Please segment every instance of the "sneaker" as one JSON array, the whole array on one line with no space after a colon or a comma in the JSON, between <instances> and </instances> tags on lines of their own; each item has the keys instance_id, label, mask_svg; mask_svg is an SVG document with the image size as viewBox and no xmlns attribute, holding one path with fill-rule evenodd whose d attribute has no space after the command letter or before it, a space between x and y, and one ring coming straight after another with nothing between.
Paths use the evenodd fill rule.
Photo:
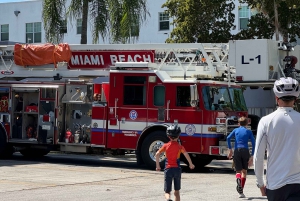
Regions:
<instances>
[{"instance_id":1,"label":"sneaker","mask_svg":"<svg viewBox=\"0 0 300 201\"><path fill-rule=\"evenodd\" d=\"M246 197L242 192L240 195L239 193L239 198L245 198Z\"/></svg>"},{"instance_id":2,"label":"sneaker","mask_svg":"<svg viewBox=\"0 0 300 201\"><path fill-rule=\"evenodd\" d=\"M238 178L237 178L236 182L237 180L237 185L236 189L239 194L243 194L243 189L241 184L241 180L242 179Z\"/></svg>"}]
</instances>

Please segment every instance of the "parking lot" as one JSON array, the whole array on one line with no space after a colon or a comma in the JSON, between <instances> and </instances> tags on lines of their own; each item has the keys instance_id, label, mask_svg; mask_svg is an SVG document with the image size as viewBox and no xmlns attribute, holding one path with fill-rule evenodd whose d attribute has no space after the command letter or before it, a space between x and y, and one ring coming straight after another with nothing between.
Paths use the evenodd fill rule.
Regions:
<instances>
[{"instance_id":1,"label":"parking lot","mask_svg":"<svg viewBox=\"0 0 300 201\"><path fill-rule=\"evenodd\" d=\"M134 157L124 158L84 155L56 154L52 154L40 159L25 159L19 154L15 154L13 158L8 160L0 160L0 190L1 196L0 200L11 201L20 200L25 201L29 200L42 201L46 200L73 201L111 201L120 200L127 201L150 200L155 201L164 200L163 185L163 172L158 172L142 167L137 166ZM244 192L247 198L239 198L236 191L235 174L231 167L231 161L213 161L208 167L195 171L190 171L183 165L181 201L208 201L263 200L268 200L264 197L261 197L259 190L255 184L255 178L253 170L250 170Z\"/></svg>"}]
</instances>

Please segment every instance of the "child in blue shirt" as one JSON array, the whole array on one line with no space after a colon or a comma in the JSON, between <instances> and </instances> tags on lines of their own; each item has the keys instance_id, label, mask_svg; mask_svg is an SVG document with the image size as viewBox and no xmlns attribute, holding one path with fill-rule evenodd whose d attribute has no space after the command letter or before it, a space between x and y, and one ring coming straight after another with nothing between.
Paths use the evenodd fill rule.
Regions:
<instances>
[{"instance_id":1,"label":"child in blue shirt","mask_svg":"<svg viewBox=\"0 0 300 201\"><path fill-rule=\"evenodd\" d=\"M234 156L233 160L235 165L236 175L237 186L236 189L240 196L240 198L244 198L245 196L243 192L244 185L245 185L248 167L252 166L253 162L253 158L255 146L255 140L252 131L246 128L248 124L248 118L244 117L242 117L238 119L238 120L240 127L239 127L235 129L228 135L227 140L227 144L229 149L228 158L232 158L233 153L231 145L231 139L234 135L235 139L234 152ZM252 144L252 148L251 157L250 154L248 144L249 139L250 139Z\"/></svg>"}]
</instances>

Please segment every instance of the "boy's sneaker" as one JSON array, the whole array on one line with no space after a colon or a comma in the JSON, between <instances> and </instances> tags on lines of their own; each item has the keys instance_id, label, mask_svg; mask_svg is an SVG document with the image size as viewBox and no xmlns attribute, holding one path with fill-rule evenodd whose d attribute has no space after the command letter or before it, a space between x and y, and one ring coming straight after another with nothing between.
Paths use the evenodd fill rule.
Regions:
<instances>
[{"instance_id":1,"label":"boy's sneaker","mask_svg":"<svg viewBox=\"0 0 300 201\"><path fill-rule=\"evenodd\" d=\"M239 193L239 198L245 198L246 197L242 192L240 195Z\"/></svg>"},{"instance_id":2,"label":"boy's sneaker","mask_svg":"<svg viewBox=\"0 0 300 201\"><path fill-rule=\"evenodd\" d=\"M243 194L243 189L241 184L241 180L242 179L238 178L237 178L236 182L237 180L237 185L236 189L239 194Z\"/></svg>"}]
</instances>

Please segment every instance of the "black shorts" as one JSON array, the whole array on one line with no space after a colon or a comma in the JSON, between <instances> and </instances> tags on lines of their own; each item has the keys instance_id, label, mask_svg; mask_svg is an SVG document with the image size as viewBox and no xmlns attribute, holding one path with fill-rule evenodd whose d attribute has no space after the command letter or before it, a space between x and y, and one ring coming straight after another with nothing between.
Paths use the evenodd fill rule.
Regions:
<instances>
[{"instance_id":1,"label":"black shorts","mask_svg":"<svg viewBox=\"0 0 300 201\"><path fill-rule=\"evenodd\" d=\"M165 193L170 193L172 190L172 182L174 179L174 190L180 190L181 188L181 168L179 167L177 168L169 168L164 170L164 189Z\"/></svg>"},{"instance_id":2,"label":"black shorts","mask_svg":"<svg viewBox=\"0 0 300 201\"><path fill-rule=\"evenodd\" d=\"M243 170L241 169L248 170L248 162L250 158L250 156L249 149L243 148L238 148L234 150L234 155L233 159L235 164L235 169L236 171L240 171Z\"/></svg>"},{"instance_id":3,"label":"black shorts","mask_svg":"<svg viewBox=\"0 0 300 201\"><path fill-rule=\"evenodd\" d=\"M267 195L268 201L299 201L300 199L300 184L288 184L278 189L272 190L266 189L266 193Z\"/></svg>"}]
</instances>

